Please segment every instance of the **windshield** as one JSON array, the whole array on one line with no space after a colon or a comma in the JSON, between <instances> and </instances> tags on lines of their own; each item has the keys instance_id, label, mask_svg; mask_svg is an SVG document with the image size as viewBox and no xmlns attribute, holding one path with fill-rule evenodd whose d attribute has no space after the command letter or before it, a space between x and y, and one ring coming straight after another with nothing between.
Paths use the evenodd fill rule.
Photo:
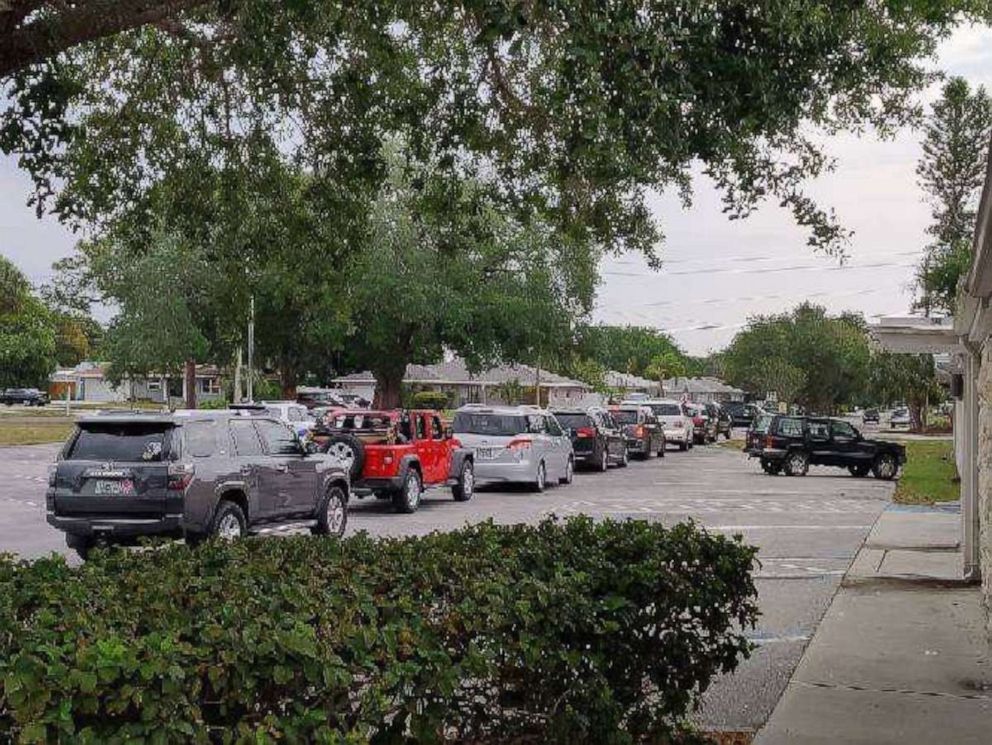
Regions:
<instances>
[{"instance_id":1,"label":"windshield","mask_svg":"<svg viewBox=\"0 0 992 745\"><path fill-rule=\"evenodd\" d=\"M521 415L509 415L485 413L460 412L454 417L453 427L454 433L500 436L513 436L527 432L527 422L525 417Z\"/></svg>"},{"instance_id":2,"label":"windshield","mask_svg":"<svg viewBox=\"0 0 992 745\"><path fill-rule=\"evenodd\" d=\"M590 416L585 414L569 413L556 413L555 415L561 426L567 429L577 429L581 428L594 427L595 423Z\"/></svg>"},{"instance_id":3,"label":"windshield","mask_svg":"<svg viewBox=\"0 0 992 745\"><path fill-rule=\"evenodd\" d=\"M105 424L88 424L81 428L67 456L70 460L99 460L115 462L150 462L162 460L166 446L167 434L172 428L172 424L158 423L109 423Z\"/></svg>"},{"instance_id":4,"label":"windshield","mask_svg":"<svg viewBox=\"0 0 992 745\"><path fill-rule=\"evenodd\" d=\"M761 434L767 433L768 429L773 417L770 415L763 414L755 417L752 426L752 431Z\"/></svg>"},{"instance_id":5,"label":"windshield","mask_svg":"<svg viewBox=\"0 0 992 745\"><path fill-rule=\"evenodd\" d=\"M674 403L665 403L661 404L651 404L650 406L656 416L678 416L682 414L679 405Z\"/></svg>"},{"instance_id":6,"label":"windshield","mask_svg":"<svg viewBox=\"0 0 992 745\"><path fill-rule=\"evenodd\" d=\"M638 412L635 410L614 410L612 413L615 420L620 424L636 424L638 421Z\"/></svg>"}]
</instances>

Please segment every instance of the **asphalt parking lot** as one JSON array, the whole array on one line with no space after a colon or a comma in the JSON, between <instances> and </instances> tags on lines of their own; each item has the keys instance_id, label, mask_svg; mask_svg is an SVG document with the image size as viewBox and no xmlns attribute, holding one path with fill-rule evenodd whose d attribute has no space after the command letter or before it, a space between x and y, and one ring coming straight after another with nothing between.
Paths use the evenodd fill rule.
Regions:
<instances>
[{"instance_id":1,"label":"asphalt parking lot","mask_svg":"<svg viewBox=\"0 0 992 745\"><path fill-rule=\"evenodd\" d=\"M704 726L747 731L761 726L778 699L849 564L891 496L892 484L869 479L856 479L839 470L814 468L806 478L768 477L736 451L711 446L684 453L669 451L666 458L633 463L626 469L613 468L606 474L578 472L572 486L551 488L543 494L481 488L470 503L454 503L447 489L427 493L419 511L412 515L394 514L388 504L371 499L354 502L348 531L366 530L377 535L421 534L490 518L503 523L538 520L550 514L649 519L671 523L692 518L714 531L743 535L745 540L760 547L761 570L756 574L763 616L752 636L758 646L753 656L735 674L719 680L707 694L699 717ZM0 448L0 552L13 552L29 559L52 551L65 552L63 536L45 523L44 495L47 465L53 460L57 445Z\"/></svg>"}]
</instances>

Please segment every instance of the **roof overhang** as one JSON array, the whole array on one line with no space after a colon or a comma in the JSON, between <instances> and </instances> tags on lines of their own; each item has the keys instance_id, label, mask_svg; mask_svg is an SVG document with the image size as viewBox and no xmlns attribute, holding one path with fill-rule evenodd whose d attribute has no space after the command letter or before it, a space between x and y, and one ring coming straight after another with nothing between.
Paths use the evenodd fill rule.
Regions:
<instances>
[{"instance_id":1,"label":"roof overhang","mask_svg":"<svg viewBox=\"0 0 992 745\"><path fill-rule=\"evenodd\" d=\"M869 326L871 335L883 349L890 352L914 354L930 353L934 354L945 353L954 353L961 350L961 337L954 327L953 318L934 318L904 317L902 318L882 318L878 323Z\"/></svg>"}]
</instances>

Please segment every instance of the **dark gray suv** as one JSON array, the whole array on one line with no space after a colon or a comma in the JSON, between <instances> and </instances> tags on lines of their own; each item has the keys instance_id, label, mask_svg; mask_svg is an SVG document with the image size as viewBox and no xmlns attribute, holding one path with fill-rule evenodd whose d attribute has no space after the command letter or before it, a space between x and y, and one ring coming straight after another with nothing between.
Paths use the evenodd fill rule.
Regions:
<instances>
[{"instance_id":1,"label":"dark gray suv","mask_svg":"<svg viewBox=\"0 0 992 745\"><path fill-rule=\"evenodd\" d=\"M287 426L274 418L246 415L235 411L201 411L170 414L113 413L82 418L63 448L57 463L50 467L47 497L47 522L66 533L67 545L84 557L97 541L120 544L133 543L140 536L161 535L183 537L194 543L213 534L230 539L245 535L252 526L287 521L314 520L313 533L340 536L346 529L349 494L348 474L332 457L311 452Z\"/></svg>"}]
</instances>

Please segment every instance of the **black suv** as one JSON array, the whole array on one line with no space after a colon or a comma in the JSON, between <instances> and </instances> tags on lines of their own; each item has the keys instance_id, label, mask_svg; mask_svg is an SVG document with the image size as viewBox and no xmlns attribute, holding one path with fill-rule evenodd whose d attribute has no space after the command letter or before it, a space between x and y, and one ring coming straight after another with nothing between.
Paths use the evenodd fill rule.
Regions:
<instances>
[{"instance_id":1,"label":"black suv","mask_svg":"<svg viewBox=\"0 0 992 745\"><path fill-rule=\"evenodd\" d=\"M627 442L623 432L608 411L599 409L579 410L556 409L551 411L571 438L576 464L584 464L605 472L611 463L621 466L627 466L629 458Z\"/></svg>"},{"instance_id":2,"label":"black suv","mask_svg":"<svg viewBox=\"0 0 992 745\"><path fill-rule=\"evenodd\" d=\"M84 558L95 542L129 544L146 535L184 536L194 543L212 534L231 539L245 535L251 526L286 521L313 520L312 533L342 536L346 527L349 492L349 477L335 458L311 452L283 422L264 416L248 416L236 411L202 411L168 415L135 413L98 415L81 418L50 471L46 498L48 523L65 532L67 545Z\"/></svg>"},{"instance_id":3,"label":"black suv","mask_svg":"<svg viewBox=\"0 0 992 745\"><path fill-rule=\"evenodd\" d=\"M724 412L729 413L734 427L749 427L757 416L762 413L759 407L751 403L746 403L739 401L731 401L721 405Z\"/></svg>"},{"instance_id":4,"label":"black suv","mask_svg":"<svg viewBox=\"0 0 992 745\"><path fill-rule=\"evenodd\" d=\"M15 404L21 404L29 406L44 406L49 403L49 397L47 393L31 388L11 388L4 391L0 392L0 402L8 406Z\"/></svg>"},{"instance_id":5,"label":"black suv","mask_svg":"<svg viewBox=\"0 0 992 745\"><path fill-rule=\"evenodd\" d=\"M866 439L848 422L837 419L781 415L774 415L767 421L759 422L764 432L750 432L747 441L746 451L750 458L759 458L764 472L774 475L782 471L791 476L801 476L806 474L810 465L820 465L847 468L852 475L863 478L870 472L877 478L887 480L895 478L900 468L906 461L905 446L890 441Z\"/></svg>"}]
</instances>

